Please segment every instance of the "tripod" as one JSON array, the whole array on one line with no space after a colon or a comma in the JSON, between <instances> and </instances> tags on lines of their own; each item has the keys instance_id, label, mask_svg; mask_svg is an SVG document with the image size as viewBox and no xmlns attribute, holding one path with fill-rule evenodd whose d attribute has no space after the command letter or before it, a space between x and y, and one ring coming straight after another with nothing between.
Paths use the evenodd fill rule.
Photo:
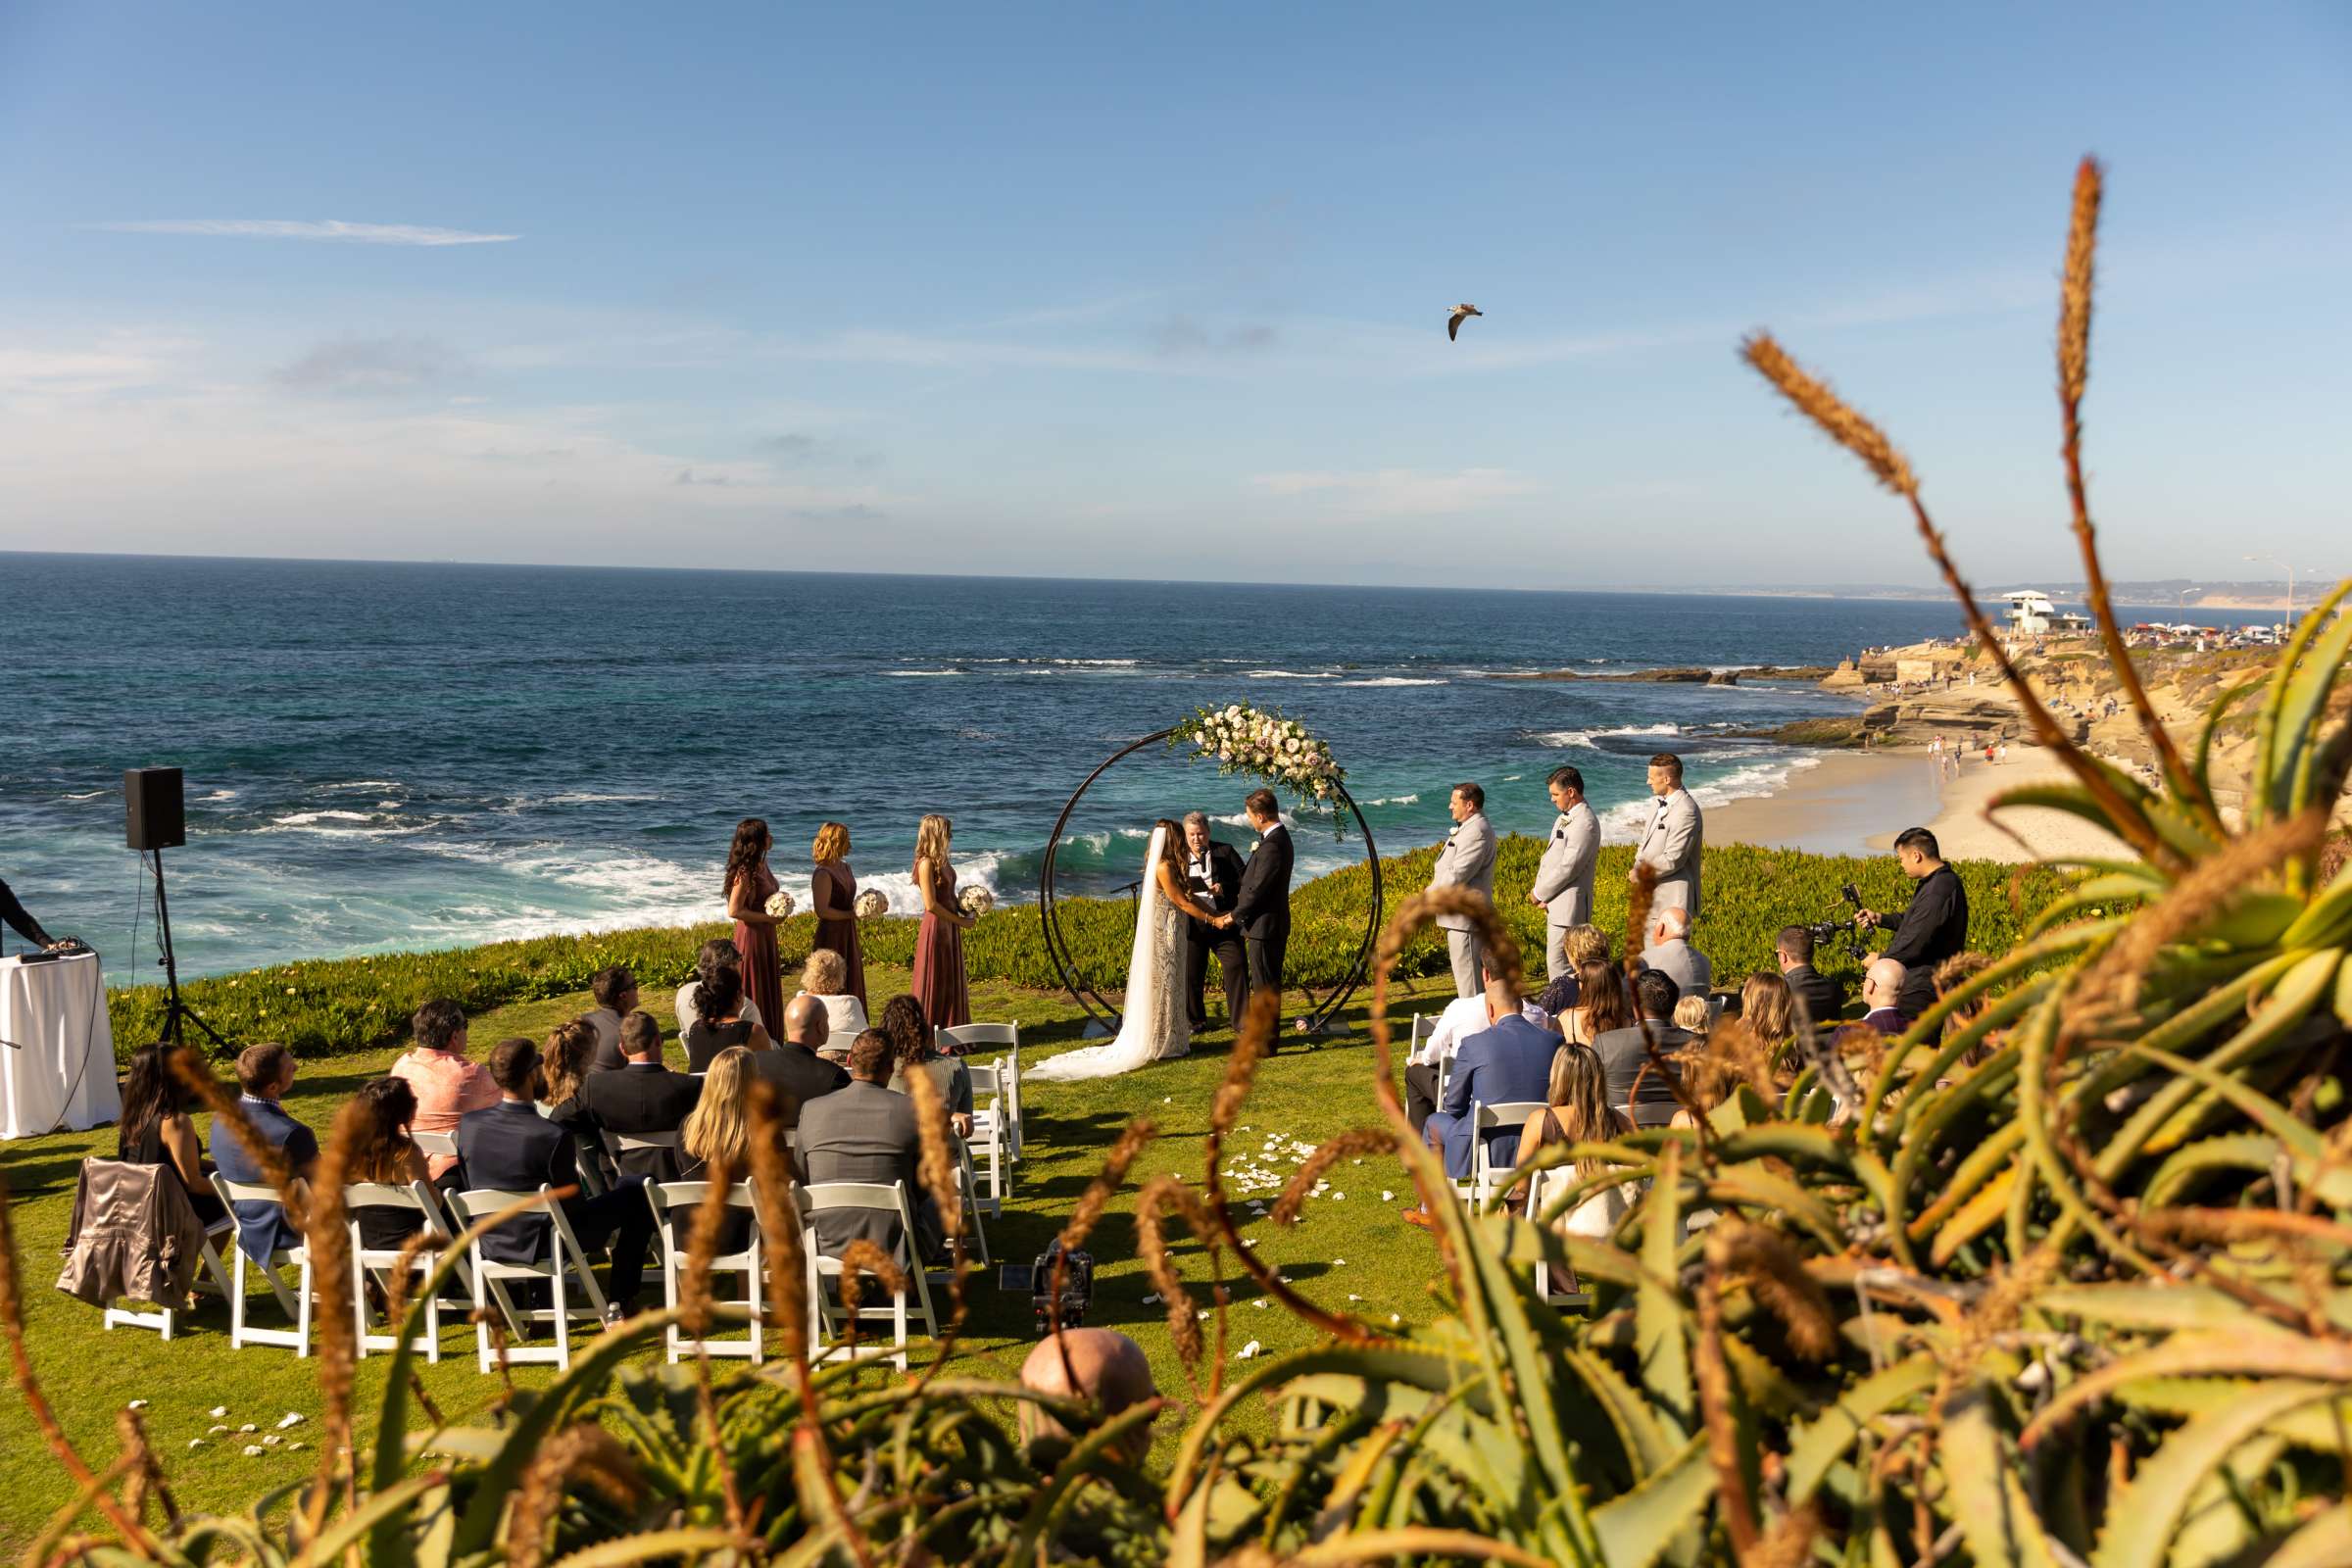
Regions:
<instances>
[{"instance_id":1,"label":"tripod","mask_svg":"<svg viewBox=\"0 0 2352 1568\"><path fill-rule=\"evenodd\" d=\"M175 956L171 932L162 852L159 846L153 852L157 928L162 952L160 962L167 972L168 996L167 1009L159 1033L159 1043L180 1044L183 1021L194 1026L210 1041L218 1054L223 1056L233 1054L230 1043L203 1019L182 1000L176 974Z\"/></svg>"}]
</instances>

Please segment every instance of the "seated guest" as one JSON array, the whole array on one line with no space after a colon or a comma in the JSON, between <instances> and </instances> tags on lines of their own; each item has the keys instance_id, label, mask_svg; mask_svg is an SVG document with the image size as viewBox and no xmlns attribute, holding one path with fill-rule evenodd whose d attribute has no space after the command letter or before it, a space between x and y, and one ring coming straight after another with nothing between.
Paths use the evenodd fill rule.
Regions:
<instances>
[{"instance_id":1,"label":"seated guest","mask_svg":"<svg viewBox=\"0 0 2352 1568\"><path fill-rule=\"evenodd\" d=\"M1408 1118L1415 1131L1421 1131L1436 1108L1441 1064L1454 1056L1462 1041L1492 1027L1484 990L1479 995L1451 1000L1442 1012L1432 1032L1409 1058L1404 1075ZM1549 1030L1551 1019L1531 1002L1522 1001L1517 1010L1531 1022ZM1482 960L1481 969L1482 986L1494 983L1494 970Z\"/></svg>"},{"instance_id":2,"label":"seated guest","mask_svg":"<svg viewBox=\"0 0 2352 1568\"><path fill-rule=\"evenodd\" d=\"M812 1101L837 1091L850 1081L847 1071L819 1054L829 1041L827 1010L818 998L803 994L787 1003L784 1013L785 1040L771 1050L752 1055L752 1071L773 1084L783 1096L782 1120L787 1128L797 1127L804 1107Z\"/></svg>"},{"instance_id":3,"label":"seated guest","mask_svg":"<svg viewBox=\"0 0 2352 1568\"><path fill-rule=\"evenodd\" d=\"M707 1070L701 1097L681 1128L678 1165L681 1182L717 1181L717 1169L723 1165L737 1185L751 1181L749 1092L756 1079L754 1053L737 1045L719 1053ZM751 1216L747 1211L729 1209L715 1250L722 1254L740 1251L749 1243ZM671 1241L682 1248L691 1245L693 1220L688 1210L670 1210Z\"/></svg>"},{"instance_id":4,"label":"seated guest","mask_svg":"<svg viewBox=\"0 0 2352 1568\"><path fill-rule=\"evenodd\" d=\"M461 1188L523 1193L576 1186L572 1142L562 1127L538 1114L533 1100L542 1067L538 1050L527 1038L503 1040L490 1056L489 1072L501 1097L492 1106L466 1113L458 1130ZM612 1191L594 1198L576 1195L561 1200L562 1209L583 1250L591 1251L611 1242L607 1322L635 1314L652 1228L652 1215L639 1182L626 1179ZM525 1212L482 1237L486 1256L505 1262L533 1262L547 1257L551 1226L545 1217ZM616 1073L591 1074L590 1084L626 1081L635 1062ZM624 1018L623 1045L631 1043Z\"/></svg>"},{"instance_id":5,"label":"seated guest","mask_svg":"<svg viewBox=\"0 0 2352 1568\"><path fill-rule=\"evenodd\" d=\"M653 1016L639 1009L622 1018L621 1043L626 1064L616 1072L590 1073L565 1110L556 1115L574 1134L601 1140L606 1133L644 1137L677 1133L696 1102L702 1089L697 1080L663 1066L660 1025ZM677 1180L674 1151L664 1147L630 1150L617 1158L621 1174L654 1181Z\"/></svg>"},{"instance_id":6,"label":"seated guest","mask_svg":"<svg viewBox=\"0 0 2352 1568\"><path fill-rule=\"evenodd\" d=\"M615 1172L598 1137L581 1135L565 1112L576 1097L585 1078L595 1071L594 1062L600 1047L598 1032L586 1016L556 1026L544 1044L538 1099L549 1116L571 1130L575 1143L575 1158L584 1189L593 1195L609 1188Z\"/></svg>"},{"instance_id":7,"label":"seated guest","mask_svg":"<svg viewBox=\"0 0 2352 1568\"><path fill-rule=\"evenodd\" d=\"M1023 1386L1036 1394L1092 1403L1102 1421L1158 1395L1147 1355L1136 1342L1123 1334L1102 1328L1073 1327L1035 1346L1022 1364L1020 1378ZM1050 1469L1067 1455L1074 1436L1051 1411L1026 1398L1015 1405L1021 1441L1037 1462ZM1152 1425L1146 1423L1123 1437L1118 1450L1132 1463L1140 1464L1150 1452Z\"/></svg>"},{"instance_id":8,"label":"seated guest","mask_svg":"<svg viewBox=\"0 0 2352 1568\"><path fill-rule=\"evenodd\" d=\"M200 1222L208 1227L223 1216L224 1208L211 1186L202 1144L188 1110L192 1096L172 1069L172 1057L184 1047L164 1043L140 1047L129 1059L121 1093L117 1158L124 1162L169 1167L179 1180Z\"/></svg>"},{"instance_id":9,"label":"seated guest","mask_svg":"<svg viewBox=\"0 0 2352 1568\"><path fill-rule=\"evenodd\" d=\"M1603 1033L1592 1044L1608 1074L1608 1093L1611 1104L1627 1111L1638 1126L1663 1125L1675 1110L1673 1057L1691 1042L1690 1035L1670 1022L1680 994L1670 975L1647 968L1635 977L1636 1024ZM1648 1050L1652 1043L1664 1064L1652 1060Z\"/></svg>"},{"instance_id":10,"label":"seated guest","mask_svg":"<svg viewBox=\"0 0 2352 1568\"><path fill-rule=\"evenodd\" d=\"M719 967L696 986L696 1014L681 1015L682 1039L690 1072L706 1072L710 1061L727 1049L741 1047L753 1052L766 1052L772 1043L760 1023L744 1015L746 1002L740 969Z\"/></svg>"},{"instance_id":11,"label":"seated guest","mask_svg":"<svg viewBox=\"0 0 2352 1568\"><path fill-rule=\"evenodd\" d=\"M1507 982L1488 972L1484 999L1490 1027L1465 1039L1454 1056L1442 1106L1426 1120L1421 1134L1430 1148L1442 1152L1447 1175L1461 1181L1474 1172L1472 1103L1494 1105L1515 1102L1543 1102L1548 1083L1552 1058L1562 1043L1559 1037L1525 1016ZM1494 1164L1507 1167L1515 1162L1520 1127L1490 1128L1482 1134ZM1417 1207L1406 1211L1406 1221L1427 1229L1433 1222L1425 1209Z\"/></svg>"},{"instance_id":12,"label":"seated guest","mask_svg":"<svg viewBox=\"0 0 2352 1568\"><path fill-rule=\"evenodd\" d=\"M235 1070L240 1086L239 1109L258 1134L280 1152L295 1178L307 1182L318 1157L318 1144L312 1130L286 1112L280 1102L296 1078L294 1054L281 1044L268 1043L247 1047L236 1059ZM243 1201L235 1205L240 1246L249 1257L266 1263L272 1253L297 1248L304 1239L281 1202ZM219 1173L232 1182L268 1184L270 1179L260 1159L232 1130L217 1129L214 1152Z\"/></svg>"},{"instance_id":13,"label":"seated guest","mask_svg":"<svg viewBox=\"0 0 2352 1568\"><path fill-rule=\"evenodd\" d=\"M706 942L698 953L695 976L677 990L674 1000L674 1014L682 1030L687 1021L699 1015L695 1000L697 991L714 968L723 967L737 970L738 990L742 997L740 1017L773 1031L775 1023L761 1017L757 1004L740 983L740 955L731 937L719 937Z\"/></svg>"},{"instance_id":14,"label":"seated guest","mask_svg":"<svg viewBox=\"0 0 2352 1568\"><path fill-rule=\"evenodd\" d=\"M927 1071L932 1077L948 1108L953 1129L958 1137L969 1138L973 1124L974 1095L969 1070L961 1059L937 1054L935 1031L912 995L901 995L885 1005L879 1028L892 1042L897 1065L890 1086L899 1093L909 1093L906 1077L915 1070Z\"/></svg>"},{"instance_id":15,"label":"seated guest","mask_svg":"<svg viewBox=\"0 0 2352 1568\"><path fill-rule=\"evenodd\" d=\"M1671 1019L1675 1026L1702 1039L1707 1034L1713 1020L1713 1010L1708 998L1703 995L1684 995L1678 1001Z\"/></svg>"},{"instance_id":16,"label":"seated guest","mask_svg":"<svg viewBox=\"0 0 2352 1568\"><path fill-rule=\"evenodd\" d=\"M1882 956L1872 960L1865 971L1861 997L1866 1010L1861 1022L1883 1035L1900 1035L1910 1026L1912 1019L1899 1008L1899 998L1907 977L1906 967L1899 961Z\"/></svg>"},{"instance_id":17,"label":"seated guest","mask_svg":"<svg viewBox=\"0 0 2352 1568\"><path fill-rule=\"evenodd\" d=\"M863 1002L849 989L847 963L840 952L820 947L811 951L805 964L800 995L815 996L828 1010L829 1037L838 1042L849 1043L870 1026Z\"/></svg>"},{"instance_id":18,"label":"seated guest","mask_svg":"<svg viewBox=\"0 0 2352 1568\"><path fill-rule=\"evenodd\" d=\"M360 1139L346 1159L347 1181L406 1187L415 1182L429 1180L425 1160L407 1131L415 1112L415 1094L407 1081L388 1077L364 1084L354 1098L365 1111ZM371 1250L398 1249L422 1226L422 1218L412 1210L372 1207L356 1210L363 1245Z\"/></svg>"},{"instance_id":19,"label":"seated guest","mask_svg":"<svg viewBox=\"0 0 2352 1568\"><path fill-rule=\"evenodd\" d=\"M1933 978L1937 1002L1987 969L1992 961L1988 955L1965 950L1936 965ZM1990 992L1982 992L1946 1016L1942 1033L1948 1039L1964 1031L1989 1008L1994 999ZM1964 1069L1978 1066L1998 1048L1996 1029L1981 1039L1964 1053L1956 1065Z\"/></svg>"},{"instance_id":20,"label":"seated guest","mask_svg":"<svg viewBox=\"0 0 2352 1568\"><path fill-rule=\"evenodd\" d=\"M598 1042L592 1071L619 1070L624 1061L619 1041L620 1018L638 1005L638 988L632 972L624 966L612 966L596 972L590 979L590 993L598 1005L582 1017L596 1032Z\"/></svg>"},{"instance_id":21,"label":"seated guest","mask_svg":"<svg viewBox=\"0 0 2352 1568\"><path fill-rule=\"evenodd\" d=\"M1531 1114L1521 1130L1516 1162L1523 1166L1544 1146L1609 1142L1630 1131L1632 1125L1608 1103L1605 1070L1595 1053L1586 1046L1564 1044L1556 1050L1549 1070L1544 1109ZM1610 1236L1631 1205L1628 1184L1612 1184L1588 1192L1577 1205L1552 1223L1559 1235L1599 1239ZM1567 1166L1579 1181L1610 1168L1601 1160L1584 1155ZM1509 1201L1512 1211L1527 1215L1531 1181L1522 1181L1514 1189Z\"/></svg>"},{"instance_id":22,"label":"seated guest","mask_svg":"<svg viewBox=\"0 0 2352 1568\"><path fill-rule=\"evenodd\" d=\"M412 1017L413 1048L390 1066L389 1075L409 1081L417 1104L410 1132L454 1135L462 1115L498 1103L498 1090L488 1074L466 1057L467 1035L464 1012L455 1002L437 999L424 1003ZM435 1154L427 1157L431 1181L447 1191L446 1181L457 1168L456 1156Z\"/></svg>"},{"instance_id":23,"label":"seated guest","mask_svg":"<svg viewBox=\"0 0 2352 1568\"><path fill-rule=\"evenodd\" d=\"M1548 984L1537 1000L1545 1012L1556 1021L1563 1021L1569 1010L1577 1004L1582 994L1582 971L1585 964L1596 961L1608 967L1610 956L1607 939L1594 925L1579 924L1566 928L1562 935L1562 948L1568 961L1565 970Z\"/></svg>"},{"instance_id":24,"label":"seated guest","mask_svg":"<svg viewBox=\"0 0 2352 1568\"><path fill-rule=\"evenodd\" d=\"M1795 1031L1791 988L1786 977L1776 973L1760 971L1751 974L1742 984L1740 1019L1756 1039L1774 1052L1776 1062Z\"/></svg>"},{"instance_id":25,"label":"seated guest","mask_svg":"<svg viewBox=\"0 0 2352 1568\"><path fill-rule=\"evenodd\" d=\"M869 1028L850 1048L850 1084L804 1106L795 1147L808 1183L902 1183L916 1229L911 1251L918 1262L933 1262L944 1255L944 1225L931 1197L919 1183L920 1133L910 1100L886 1088L895 1066L895 1054L888 1036ZM851 1242L863 1238L895 1257L902 1238L895 1211L828 1208L811 1216L819 1250L824 1255L838 1257Z\"/></svg>"},{"instance_id":26,"label":"seated guest","mask_svg":"<svg viewBox=\"0 0 2352 1568\"><path fill-rule=\"evenodd\" d=\"M1663 972L1676 981L1679 995L1705 998L1711 986L1711 961L1690 945L1690 916L1684 908L1669 906L1652 911L1649 945L1640 955L1646 968Z\"/></svg>"},{"instance_id":27,"label":"seated guest","mask_svg":"<svg viewBox=\"0 0 2352 1568\"><path fill-rule=\"evenodd\" d=\"M1577 978L1579 1002L1558 1019L1563 1037L1568 1043L1589 1046L1603 1033L1632 1024L1633 1018L1629 980L1604 958L1580 962Z\"/></svg>"},{"instance_id":28,"label":"seated guest","mask_svg":"<svg viewBox=\"0 0 2352 1568\"><path fill-rule=\"evenodd\" d=\"M1833 1028L1843 1012L1843 991L1838 982L1819 974L1813 967L1815 945L1810 929L1794 924L1780 931L1776 946L1776 956L1783 977L1792 995L1802 1005L1806 1016L1821 1028Z\"/></svg>"}]
</instances>

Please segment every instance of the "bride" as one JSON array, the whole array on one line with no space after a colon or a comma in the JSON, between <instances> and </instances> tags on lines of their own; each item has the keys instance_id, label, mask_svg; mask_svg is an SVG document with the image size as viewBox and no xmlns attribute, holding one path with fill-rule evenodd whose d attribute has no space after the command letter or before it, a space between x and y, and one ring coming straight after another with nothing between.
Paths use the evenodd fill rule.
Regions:
<instances>
[{"instance_id":1,"label":"bride","mask_svg":"<svg viewBox=\"0 0 2352 1568\"><path fill-rule=\"evenodd\" d=\"M1189 895L1182 862L1183 832L1177 823L1163 818L1154 824L1148 852L1120 1031L1110 1044L1063 1054L1041 1064L1027 1075L1034 1080L1064 1081L1113 1076L1156 1060L1181 1056L1189 1053L1190 1029L1181 987L1186 917L1211 922L1226 919L1195 902Z\"/></svg>"}]
</instances>

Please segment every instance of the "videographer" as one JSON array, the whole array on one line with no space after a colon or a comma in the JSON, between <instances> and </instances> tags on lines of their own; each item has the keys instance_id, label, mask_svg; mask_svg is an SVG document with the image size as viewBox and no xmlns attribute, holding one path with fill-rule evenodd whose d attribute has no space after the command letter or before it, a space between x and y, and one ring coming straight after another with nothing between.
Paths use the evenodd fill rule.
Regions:
<instances>
[{"instance_id":1,"label":"videographer","mask_svg":"<svg viewBox=\"0 0 2352 1568\"><path fill-rule=\"evenodd\" d=\"M1882 956L1902 963L1906 970L1898 1002L1899 1010L1916 1019L1935 1004L1934 972L1943 960L1965 950L1968 924L1968 901L1961 879L1940 857L1936 838L1925 827L1911 827L1895 837L1894 850L1899 867L1917 884L1908 906L1893 919L1866 908L1855 919L1862 928L1887 930L1892 938Z\"/></svg>"}]
</instances>

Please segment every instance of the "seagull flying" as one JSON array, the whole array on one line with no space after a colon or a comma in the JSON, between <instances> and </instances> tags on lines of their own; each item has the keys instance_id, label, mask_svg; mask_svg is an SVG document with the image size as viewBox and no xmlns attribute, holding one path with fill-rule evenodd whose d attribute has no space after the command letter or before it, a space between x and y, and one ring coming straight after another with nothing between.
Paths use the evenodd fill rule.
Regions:
<instances>
[{"instance_id":1,"label":"seagull flying","mask_svg":"<svg viewBox=\"0 0 2352 1568\"><path fill-rule=\"evenodd\" d=\"M1458 338L1458 329L1466 318L1483 316L1482 312L1473 304L1463 303L1455 306L1449 314L1447 327L1449 342Z\"/></svg>"}]
</instances>

